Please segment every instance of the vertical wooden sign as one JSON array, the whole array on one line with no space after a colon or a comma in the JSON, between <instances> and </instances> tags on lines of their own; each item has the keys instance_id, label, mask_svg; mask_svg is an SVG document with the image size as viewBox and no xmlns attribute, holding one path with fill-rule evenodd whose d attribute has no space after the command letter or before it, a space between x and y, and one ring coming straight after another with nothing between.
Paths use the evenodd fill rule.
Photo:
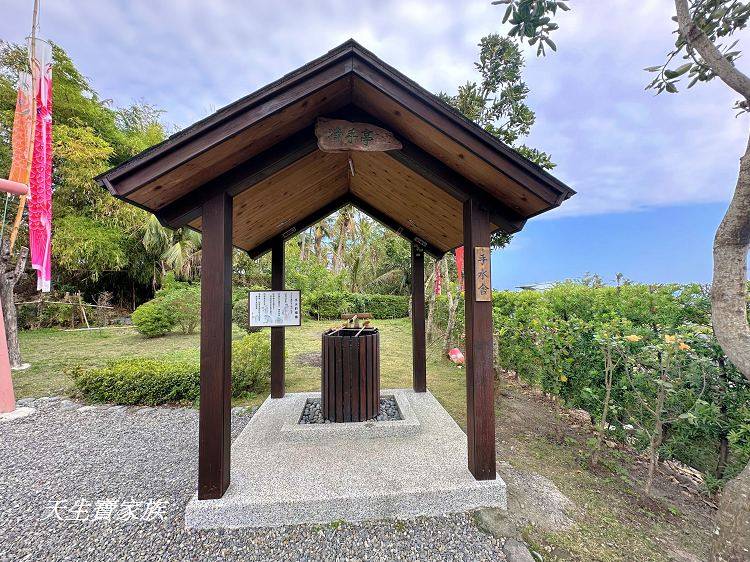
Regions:
<instances>
[{"instance_id":1,"label":"vertical wooden sign","mask_svg":"<svg viewBox=\"0 0 750 562\"><path fill-rule=\"evenodd\" d=\"M491 301L492 293L490 271L490 247L475 247L475 301Z\"/></svg>"}]
</instances>

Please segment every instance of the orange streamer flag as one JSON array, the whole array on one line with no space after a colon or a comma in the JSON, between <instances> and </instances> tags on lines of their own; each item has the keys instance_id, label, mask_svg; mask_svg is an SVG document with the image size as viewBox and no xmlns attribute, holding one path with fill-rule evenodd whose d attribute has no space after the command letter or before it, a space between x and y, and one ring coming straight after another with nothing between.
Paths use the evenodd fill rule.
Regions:
<instances>
[{"instance_id":1,"label":"orange streamer flag","mask_svg":"<svg viewBox=\"0 0 750 562\"><path fill-rule=\"evenodd\" d=\"M30 192L28 201L29 233L31 264L37 273L37 289L46 292L50 292L51 278L52 195L52 50L50 44L38 39L35 50L36 55L32 65L32 70L35 74L36 92L36 124L35 128L33 157L29 184Z\"/></svg>"},{"instance_id":2,"label":"orange streamer flag","mask_svg":"<svg viewBox=\"0 0 750 562\"><path fill-rule=\"evenodd\" d=\"M9 180L28 185L29 181L28 175L29 145L31 141L33 124L31 110L32 112L32 79L30 73L19 73L17 96L12 135L12 159Z\"/></svg>"}]
</instances>

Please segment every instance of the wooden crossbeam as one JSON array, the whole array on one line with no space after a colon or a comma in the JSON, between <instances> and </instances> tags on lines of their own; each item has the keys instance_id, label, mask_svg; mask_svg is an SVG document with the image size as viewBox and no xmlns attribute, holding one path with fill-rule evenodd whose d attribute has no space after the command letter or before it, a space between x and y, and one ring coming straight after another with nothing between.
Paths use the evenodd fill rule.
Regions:
<instances>
[{"instance_id":1,"label":"wooden crossbeam","mask_svg":"<svg viewBox=\"0 0 750 562\"><path fill-rule=\"evenodd\" d=\"M317 141L312 127L307 127L280 143L253 157L229 171L208 182L196 190L156 211L156 216L163 225L173 228L182 227L200 216L202 205L218 194L223 192L233 197L250 188L317 150Z\"/></svg>"},{"instance_id":2,"label":"wooden crossbeam","mask_svg":"<svg viewBox=\"0 0 750 562\"><path fill-rule=\"evenodd\" d=\"M398 234L412 243L416 244L435 259L442 257L446 252L425 241L412 231L353 194L349 193L336 199L292 225L281 235L283 239L287 240L347 205L351 204L375 220ZM258 259L272 249L273 236L258 245L254 248L247 251L248 255L254 259Z\"/></svg>"},{"instance_id":3,"label":"wooden crossbeam","mask_svg":"<svg viewBox=\"0 0 750 562\"><path fill-rule=\"evenodd\" d=\"M516 211L498 201L479 187L475 185L439 160L413 143L400 138L402 149L388 150L383 152L442 190L463 203L471 197L488 210L491 222L507 233L519 232L524 227L525 222ZM351 119L357 119L387 129L387 125L366 111L352 104L336 113Z\"/></svg>"},{"instance_id":4,"label":"wooden crossbeam","mask_svg":"<svg viewBox=\"0 0 750 562\"><path fill-rule=\"evenodd\" d=\"M290 226L280 235L284 241L289 239L349 204L351 200L347 194L337 198ZM257 259L271 250L275 236L266 240L247 252L252 259Z\"/></svg>"},{"instance_id":5,"label":"wooden crossbeam","mask_svg":"<svg viewBox=\"0 0 750 562\"><path fill-rule=\"evenodd\" d=\"M392 230L410 242L416 244L429 254L436 259L440 259L445 253L445 252L421 238L415 233L362 199L353 194L350 195L351 204L378 222Z\"/></svg>"},{"instance_id":6,"label":"wooden crossbeam","mask_svg":"<svg viewBox=\"0 0 750 562\"><path fill-rule=\"evenodd\" d=\"M399 150L391 150L384 153L402 164L434 185L463 203L472 198L486 208L489 213L491 222L507 233L517 233L523 228L525 221L514 211L508 207L503 205L478 187L471 184L465 179L434 157L412 143L403 142L403 148Z\"/></svg>"}]
</instances>

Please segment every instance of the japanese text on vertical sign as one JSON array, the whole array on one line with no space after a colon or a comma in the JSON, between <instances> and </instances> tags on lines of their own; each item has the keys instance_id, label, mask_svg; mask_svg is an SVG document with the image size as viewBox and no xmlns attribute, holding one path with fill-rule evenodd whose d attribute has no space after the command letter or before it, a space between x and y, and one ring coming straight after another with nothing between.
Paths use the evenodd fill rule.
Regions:
<instances>
[{"instance_id":1,"label":"japanese text on vertical sign","mask_svg":"<svg viewBox=\"0 0 750 562\"><path fill-rule=\"evenodd\" d=\"M492 295L490 268L490 247L475 247L475 301L491 301Z\"/></svg>"}]
</instances>

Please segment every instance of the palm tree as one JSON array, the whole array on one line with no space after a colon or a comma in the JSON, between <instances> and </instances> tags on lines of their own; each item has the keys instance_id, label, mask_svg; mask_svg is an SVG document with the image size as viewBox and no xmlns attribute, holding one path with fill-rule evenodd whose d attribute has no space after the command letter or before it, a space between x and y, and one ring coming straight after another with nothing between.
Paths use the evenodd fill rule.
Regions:
<instances>
[{"instance_id":1,"label":"palm tree","mask_svg":"<svg viewBox=\"0 0 750 562\"><path fill-rule=\"evenodd\" d=\"M330 239L332 231L330 219L326 218L312 227L314 243L314 250L318 261L324 263L327 267L327 252L323 255L323 243L324 239Z\"/></svg>"},{"instance_id":2,"label":"palm tree","mask_svg":"<svg viewBox=\"0 0 750 562\"><path fill-rule=\"evenodd\" d=\"M355 228L354 217L354 209L350 206L346 206L338 212L333 229L337 244L336 252L334 253L333 268L333 273L338 273L342 271L344 264L345 252L348 240L353 237Z\"/></svg>"},{"instance_id":3,"label":"palm tree","mask_svg":"<svg viewBox=\"0 0 750 562\"><path fill-rule=\"evenodd\" d=\"M179 277L186 279L195 279L198 275L201 257L201 234L187 228L173 230L163 227L154 215L150 215L148 219L142 228L142 244L147 251L154 256L155 267L151 284L156 288L161 277L171 270Z\"/></svg>"},{"instance_id":4,"label":"palm tree","mask_svg":"<svg viewBox=\"0 0 750 562\"><path fill-rule=\"evenodd\" d=\"M399 240L398 235L386 229L359 211L355 211L353 218L353 230L354 236L345 255L346 270L349 274L350 291L355 292L369 292L403 294L409 282L409 269L400 261L388 253L389 241Z\"/></svg>"},{"instance_id":5,"label":"palm tree","mask_svg":"<svg viewBox=\"0 0 750 562\"><path fill-rule=\"evenodd\" d=\"M374 224L357 212L352 218L352 227L353 241L345 260L350 276L350 291L355 292L364 291L374 277L377 260L378 248L375 233Z\"/></svg>"}]
</instances>

